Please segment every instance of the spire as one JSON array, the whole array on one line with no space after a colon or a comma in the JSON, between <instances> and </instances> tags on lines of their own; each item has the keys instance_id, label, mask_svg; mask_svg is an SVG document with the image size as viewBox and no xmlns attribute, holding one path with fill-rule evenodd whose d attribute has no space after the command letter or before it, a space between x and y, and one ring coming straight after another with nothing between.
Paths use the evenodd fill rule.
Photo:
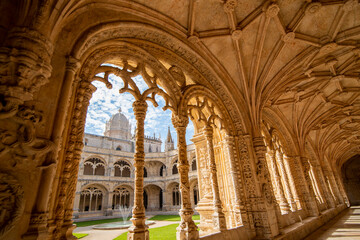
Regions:
<instances>
[{"instance_id":1,"label":"spire","mask_svg":"<svg viewBox=\"0 0 360 240\"><path fill-rule=\"evenodd\" d=\"M170 130L170 126L168 126L167 140L165 141L168 143L173 143L173 141Z\"/></svg>"}]
</instances>

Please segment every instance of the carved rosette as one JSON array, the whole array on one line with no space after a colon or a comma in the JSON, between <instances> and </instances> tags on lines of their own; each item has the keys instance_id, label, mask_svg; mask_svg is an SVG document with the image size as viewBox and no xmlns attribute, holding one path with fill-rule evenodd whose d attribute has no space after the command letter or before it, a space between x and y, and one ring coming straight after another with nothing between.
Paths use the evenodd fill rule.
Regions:
<instances>
[{"instance_id":1,"label":"carved rosette","mask_svg":"<svg viewBox=\"0 0 360 240\"><path fill-rule=\"evenodd\" d=\"M0 173L0 216L0 238L12 229L23 213L25 204L24 197L24 192L22 187L14 177L8 174L4 173Z\"/></svg>"},{"instance_id":2,"label":"carved rosette","mask_svg":"<svg viewBox=\"0 0 360 240\"><path fill-rule=\"evenodd\" d=\"M52 53L52 45L45 37L35 30L30 30L26 28L14 28L9 34L5 42L4 47L0 48L0 94L4 96L6 105L18 105L33 99L33 94L38 91L40 87L48 82L52 69L50 62Z\"/></svg>"}]
</instances>

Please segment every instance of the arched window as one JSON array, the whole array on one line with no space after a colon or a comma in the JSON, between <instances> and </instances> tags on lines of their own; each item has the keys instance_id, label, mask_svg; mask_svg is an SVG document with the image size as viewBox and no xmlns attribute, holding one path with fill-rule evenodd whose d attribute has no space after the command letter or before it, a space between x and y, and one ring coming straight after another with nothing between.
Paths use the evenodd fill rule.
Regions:
<instances>
[{"instance_id":1,"label":"arched window","mask_svg":"<svg viewBox=\"0 0 360 240\"><path fill-rule=\"evenodd\" d=\"M114 165L115 171L114 176L123 177L130 177L131 170L130 165L126 162L122 160L121 161L117 161Z\"/></svg>"},{"instance_id":2,"label":"arched window","mask_svg":"<svg viewBox=\"0 0 360 240\"><path fill-rule=\"evenodd\" d=\"M123 187L119 187L114 190L113 198L112 209L126 208L129 208L130 204L130 191Z\"/></svg>"},{"instance_id":3,"label":"arched window","mask_svg":"<svg viewBox=\"0 0 360 240\"><path fill-rule=\"evenodd\" d=\"M152 152L152 149L150 144L149 147L149 152Z\"/></svg>"},{"instance_id":4,"label":"arched window","mask_svg":"<svg viewBox=\"0 0 360 240\"><path fill-rule=\"evenodd\" d=\"M178 160L176 160L173 165L172 170L172 174L175 175L173 174L178 174L178 170L177 165Z\"/></svg>"},{"instance_id":5,"label":"arched window","mask_svg":"<svg viewBox=\"0 0 360 240\"><path fill-rule=\"evenodd\" d=\"M102 209L102 205L103 195L102 191L96 187L88 187L81 192L80 196L79 211L83 212L90 211L98 211Z\"/></svg>"},{"instance_id":6,"label":"arched window","mask_svg":"<svg viewBox=\"0 0 360 240\"><path fill-rule=\"evenodd\" d=\"M86 137L84 143L85 146L88 145L88 139Z\"/></svg>"},{"instance_id":7,"label":"arched window","mask_svg":"<svg viewBox=\"0 0 360 240\"><path fill-rule=\"evenodd\" d=\"M172 189L173 205L176 206L180 205L180 197L179 186L178 184Z\"/></svg>"},{"instance_id":8,"label":"arched window","mask_svg":"<svg viewBox=\"0 0 360 240\"><path fill-rule=\"evenodd\" d=\"M197 169L196 161L195 157L192 161L192 163L191 167L192 171L196 171Z\"/></svg>"},{"instance_id":9,"label":"arched window","mask_svg":"<svg viewBox=\"0 0 360 240\"><path fill-rule=\"evenodd\" d=\"M116 148L117 151L121 151L122 149L120 145L119 144Z\"/></svg>"},{"instance_id":10,"label":"arched window","mask_svg":"<svg viewBox=\"0 0 360 240\"><path fill-rule=\"evenodd\" d=\"M160 168L160 176L165 176L166 174L166 166L163 164Z\"/></svg>"},{"instance_id":11,"label":"arched window","mask_svg":"<svg viewBox=\"0 0 360 240\"><path fill-rule=\"evenodd\" d=\"M147 170L144 166L144 178L148 176L147 174Z\"/></svg>"},{"instance_id":12,"label":"arched window","mask_svg":"<svg viewBox=\"0 0 360 240\"><path fill-rule=\"evenodd\" d=\"M197 183L194 187L193 191L194 203L196 206L199 200L199 192Z\"/></svg>"},{"instance_id":13,"label":"arched window","mask_svg":"<svg viewBox=\"0 0 360 240\"><path fill-rule=\"evenodd\" d=\"M84 162L84 175L97 175L104 176L105 174L105 165L103 161L97 158L90 158Z\"/></svg>"}]
</instances>

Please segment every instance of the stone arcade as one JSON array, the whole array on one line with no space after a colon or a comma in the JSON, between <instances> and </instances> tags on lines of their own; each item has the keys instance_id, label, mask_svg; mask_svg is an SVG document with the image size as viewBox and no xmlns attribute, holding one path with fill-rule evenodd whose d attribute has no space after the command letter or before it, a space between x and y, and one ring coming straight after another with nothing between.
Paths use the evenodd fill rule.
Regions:
<instances>
[{"instance_id":1,"label":"stone arcade","mask_svg":"<svg viewBox=\"0 0 360 240\"><path fill-rule=\"evenodd\" d=\"M134 165L133 156L135 139L131 135L131 127L129 121L124 114L119 111L119 113L114 114L106 124L105 136L101 136L85 133L84 138L84 145L83 152L81 157L78 180L74 204L74 218L82 218L108 216L120 216L119 207L127 208L133 205L134 193ZM180 200L179 178L177 165L178 159L177 151L174 148L174 142L169 129L165 141L165 151L161 153L161 148L162 140L153 136L145 136L145 145L144 149L145 155L144 182L144 206L147 212L156 212L160 211L176 215L180 208ZM190 166L189 176L190 184L190 195L192 207L196 206L199 200L199 196L197 176L197 165L194 145L187 145L187 154Z\"/></svg>"},{"instance_id":2,"label":"stone arcade","mask_svg":"<svg viewBox=\"0 0 360 240\"><path fill-rule=\"evenodd\" d=\"M166 102L165 109L172 110L172 121L177 133L177 144L181 223L177 229L177 239L271 239L279 236L285 239L301 239L331 219L351 204L359 203L359 194L353 191L359 190L360 128L360 8L358 0L153 0L39 0L35 1L1 0L0 5L0 201L0 239L73 239L72 232L74 226L72 221L78 173L83 148L85 116L92 94L96 89L91 81L101 81L110 89L109 74L118 75L125 84L118 94L126 92L134 95L133 109L136 120L136 127L133 159L134 187L132 222L128 235L128 239L148 239L148 228L145 223L144 186L145 146L144 125L148 103L157 106L156 97L162 97ZM193 139L198 168L199 201L196 207L201 219L199 233L191 217L194 211L191 194L190 163L185 137L189 117L194 124L195 132ZM148 88L142 93L132 78L140 74Z\"/></svg>"}]
</instances>

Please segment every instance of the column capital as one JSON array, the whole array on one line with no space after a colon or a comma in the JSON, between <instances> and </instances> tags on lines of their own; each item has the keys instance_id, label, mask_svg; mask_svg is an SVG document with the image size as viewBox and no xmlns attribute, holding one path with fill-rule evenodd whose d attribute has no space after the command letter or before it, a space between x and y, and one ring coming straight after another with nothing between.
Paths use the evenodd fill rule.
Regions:
<instances>
[{"instance_id":1,"label":"column capital","mask_svg":"<svg viewBox=\"0 0 360 240\"><path fill-rule=\"evenodd\" d=\"M66 66L66 70L71 72L74 73L79 69L81 65L79 60L71 56L67 56Z\"/></svg>"},{"instance_id":2,"label":"column capital","mask_svg":"<svg viewBox=\"0 0 360 240\"><path fill-rule=\"evenodd\" d=\"M204 134L206 138L212 138L213 136L213 127L209 126L211 125L206 125L203 129Z\"/></svg>"},{"instance_id":3,"label":"column capital","mask_svg":"<svg viewBox=\"0 0 360 240\"><path fill-rule=\"evenodd\" d=\"M145 116L147 109L148 106L145 100L138 100L134 101L132 105L133 107L134 114L136 118L141 118L145 119Z\"/></svg>"},{"instance_id":4,"label":"column capital","mask_svg":"<svg viewBox=\"0 0 360 240\"><path fill-rule=\"evenodd\" d=\"M182 128L186 128L189 122L189 120L187 116L183 115L173 115L171 120L173 124L176 129Z\"/></svg>"}]
</instances>

